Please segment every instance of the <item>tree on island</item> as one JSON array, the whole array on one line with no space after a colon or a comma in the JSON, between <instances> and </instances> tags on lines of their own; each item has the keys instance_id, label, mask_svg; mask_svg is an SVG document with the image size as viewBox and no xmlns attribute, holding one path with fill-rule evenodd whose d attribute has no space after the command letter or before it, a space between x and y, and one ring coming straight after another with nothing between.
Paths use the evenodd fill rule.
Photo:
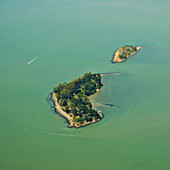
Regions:
<instances>
[{"instance_id":1,"label":"tree on island","mask_svg":"<svg viewBox=\"0 0 170 170\"><path fill-rule=\"evenodd\" d=\"M101 117L98 113L98 112L93 109L92 110L92 105L88 97L89 96L95 93L96 93L97 89L99 89L103 86L101 82L101 75L99 74L94 74L90 73L85 73L83 77L76 79L69 83L62 83L55 87L53 89L55 93L58 102L64 111L72 117L73 117L73 122L80 124L83 124L86 120L86 122L90 122L94 120L99 120L102 118Z\"/></svg>"}]
</instances>

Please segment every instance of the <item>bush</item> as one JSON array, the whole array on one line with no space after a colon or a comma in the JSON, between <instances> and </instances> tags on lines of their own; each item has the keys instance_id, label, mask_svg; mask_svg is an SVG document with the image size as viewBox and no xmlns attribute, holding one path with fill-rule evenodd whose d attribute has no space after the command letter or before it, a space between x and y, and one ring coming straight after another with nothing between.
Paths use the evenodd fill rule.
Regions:
<instances>
[{"instance_id":1,"label":"bush","mask_svg":"<svg viewBox=\"0 0 170 170\"><path fill-rule=\"evenodd\" d=\"M74 115L73 120L74 122L78 122L81 124L83 124L85 120L88 121L92 121L92 117L96 117L95 118L99 117L98 113L94 110L93 111L91 103L87 96L89 96L97 92L95 91L103 86L101 82L101 78L100 74L85 73L84 76L77 79L67 84L68 83L64 83L60 84L53 89L56 94L57 98L58 101L61 106L64 107L63 110L68 113L72 113ZM77 119L75 116L77 116L77 115L81 116Z\"/></svg>"}]
</instances>

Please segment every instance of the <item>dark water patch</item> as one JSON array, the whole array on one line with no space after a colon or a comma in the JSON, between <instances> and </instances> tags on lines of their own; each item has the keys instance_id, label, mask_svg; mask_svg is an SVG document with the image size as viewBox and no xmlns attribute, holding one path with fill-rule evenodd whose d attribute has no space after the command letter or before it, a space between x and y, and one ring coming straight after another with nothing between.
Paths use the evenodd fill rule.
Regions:
<instances>
[{"instance_id":1,"label":"dark water patch","mask_svg":"<svg viewBox=\"0 0 170 170\"><path fill-rule=\"evenodd\" d=\"M104 105L112 107L116 105L110 104L104 104Z\"/></svg>"},{"instance_id":2,"label":"dark water patch","mask_svg":"<svg viewBox=\"0 0 170 170\"><path fill-rule=\"evenodd\" d=\"M115 107L123 109L122 107L112 104L102 104L105 106Z\"/></svg>"},{"instance_id":3,"label":"dark water patch","mask_svg":"<svg viewBox=\"0 0 170 170\"><path fill-rule=\"evenodd\" d=\"M46 101L50 106L52 112L55 112L55 105L52 99L52 91L51 94L50 92L46 98Z\"/></svg>"}]
</instances>

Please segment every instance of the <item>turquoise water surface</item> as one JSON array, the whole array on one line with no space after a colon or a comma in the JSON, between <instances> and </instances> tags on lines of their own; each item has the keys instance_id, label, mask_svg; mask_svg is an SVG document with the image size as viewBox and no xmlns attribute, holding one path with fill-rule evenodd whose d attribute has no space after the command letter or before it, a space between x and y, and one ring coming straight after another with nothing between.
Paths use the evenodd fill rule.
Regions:
<instances>
[{"instance_id":1,"label":"turquoise water surface","mask_svg":"<svg viewBox=\"0 0 170 170\"><path fill-rule=\"evenodd\" d=\"M0 170L63 170L67 169L74 170L161 170L170 170L170 104L170 93L169 89L170 83L170 53L170 0L158 0L142 1L130 0L126 1L108 0L0 0L0 125ZM118 107L103 107L95 105L96 109L104 112L104 120L81 129L67 128L67 121L52 111L46 99L48 95L57 84L67 81L68 82L84 74L86 72L98 73L121 72L120 76L107 76L103 77L104 88L92 98L94 103L113 104ZM110 63L113 54L116 49L126 44L143 46L142 50L123 63L119 64ZM31 64L26 64L32 60Z\"/></svg>"}]
</instances>

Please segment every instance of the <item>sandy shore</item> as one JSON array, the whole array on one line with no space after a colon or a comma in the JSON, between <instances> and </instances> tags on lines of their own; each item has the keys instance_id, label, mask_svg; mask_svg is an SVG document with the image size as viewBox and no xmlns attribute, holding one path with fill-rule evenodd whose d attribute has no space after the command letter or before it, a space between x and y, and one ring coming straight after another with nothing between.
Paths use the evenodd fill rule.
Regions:
<instances>
[{"instance_id":1,"label":"sandy shore","mask_svg":"<svg viewBox=\"0 0 170 170\"><path fill-rule=\"evenodd\" d=\"M53 94L52 92L52 99L55 105L55 108L56 112L57 112L62 116L67 119L68 123L71 125L73 124L72 119L70 116L71 115L69 115L65 112L64 112L59 104L58 105L57 99L54 92Z\"/></svg>"},{"instance_id":2,"label":"sandy shore","mask_svg":"<svg viewBox=\"0 0 170 170\"><path fill-rule=\"evenodd\" d=\"M86 122L86 121L82 124L78 124L74 122L73 123L73 118L68 114L62 110L61 106L58 104L57 99L55 93L52 93L52 99L55 105L55 109L57 113L58 113L62 116L67 120L69 124L68 127L75 127L77 128L85 126L96 122L100 121L101 119L94 120L90 122ZM103 115L103 114L98 112L98 113L102 119Z\"/></svg>"},{"instance_id":3,"label":"sandy shore","mask_svg":"<svg viewBox=\"0 0 170 170\"><path fill-rule=\"evenodd\" d=\"M138 46L136 48L138 52L142 47L143 46Z\"/></svg>"}]
</instances>

